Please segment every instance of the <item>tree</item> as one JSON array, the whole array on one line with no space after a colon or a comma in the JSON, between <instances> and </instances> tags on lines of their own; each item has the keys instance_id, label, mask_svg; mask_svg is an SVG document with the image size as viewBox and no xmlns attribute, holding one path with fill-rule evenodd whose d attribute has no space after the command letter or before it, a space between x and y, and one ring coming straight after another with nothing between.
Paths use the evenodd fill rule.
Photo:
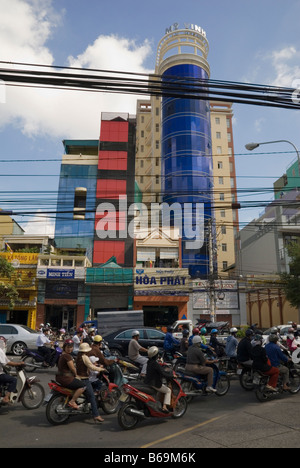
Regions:
<instances>
[{"instance_id":1,"label":"tree","mask_svg":"<svg viewBox=\"0 0 300 468\"><path fill-rule=\"evenodd\" d=\"M288 246L288 253L291 260L290 265L290 273L285 273L280 275L284 285L284 289L287 300L296 308L300 309L300 245L297 243L293 243Z\"/></svg>"},{"instance_id":2,"label":"tree","mask_svg":"<svg viewBox=\"0 0 300 468\"><path fill-rule=\"evenodd\" d=\"M8 301L10 308L13 308L18 300L19 294L16 287L18 282L18 277L14 278L16 275L16 271L6 259L0 256L0 301Z\"/></svg>"}]
</instances>

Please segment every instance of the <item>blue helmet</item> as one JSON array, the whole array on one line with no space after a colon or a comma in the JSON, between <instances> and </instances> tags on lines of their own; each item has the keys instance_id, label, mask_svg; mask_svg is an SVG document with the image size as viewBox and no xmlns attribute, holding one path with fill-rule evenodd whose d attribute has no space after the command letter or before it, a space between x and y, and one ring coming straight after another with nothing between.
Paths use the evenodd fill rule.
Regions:
<instances>
[{"instance_id":1,"label":"blue helmet","mask_svg":"<svg viewBox=\"0 0 300 468\"><path fill-rule=\"evenodd\" d=\"M216 329L212 329L211 334L219 333L218 332L218 330Z\"/></svg>"}]
</instances>

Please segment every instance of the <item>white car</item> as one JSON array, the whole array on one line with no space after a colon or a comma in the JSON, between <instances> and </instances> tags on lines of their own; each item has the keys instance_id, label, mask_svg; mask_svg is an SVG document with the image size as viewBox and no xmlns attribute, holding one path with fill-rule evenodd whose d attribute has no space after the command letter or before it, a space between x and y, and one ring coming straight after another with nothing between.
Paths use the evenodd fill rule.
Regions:
<instances>
[{"instance_id":1,"label":"white car","mask_svg":"<svg viewBox=\"0 0 300 468\"><path fill-rule=\"evenodd\" d=\"M7 354L11 353L17 356L21 356L25 348L36 348L36 343L39 332L35 331L24 325L10 324L0 324L0 336L3 336L7 341L6 345L7 347Z\"/></svg>"}]
</instances>

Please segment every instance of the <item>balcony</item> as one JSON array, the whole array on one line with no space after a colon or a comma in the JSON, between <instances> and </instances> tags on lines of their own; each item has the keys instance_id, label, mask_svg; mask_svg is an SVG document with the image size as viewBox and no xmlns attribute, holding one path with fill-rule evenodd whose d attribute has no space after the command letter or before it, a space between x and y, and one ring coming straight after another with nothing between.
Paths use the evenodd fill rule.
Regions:
<instances>
[{"instance_id":1,"label":"balcony","mask_svg":"<svg viewBox=\"0 0 300 468\"><path fill-rule=\"evenodd\" d=\"M39 255L38 262L37 274L37 278L42 279L50 279L81 280L85 279L86 268L90 267L91 264L87 257L83 256L69 255Z\"/></svg>"}]
</instances>

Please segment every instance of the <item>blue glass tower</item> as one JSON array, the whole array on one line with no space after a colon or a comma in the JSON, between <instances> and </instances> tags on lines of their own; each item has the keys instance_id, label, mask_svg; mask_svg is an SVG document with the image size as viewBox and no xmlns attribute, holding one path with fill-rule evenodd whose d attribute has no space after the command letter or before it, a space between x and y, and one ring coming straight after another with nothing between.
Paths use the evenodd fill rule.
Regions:
<instances>
[{"instance_id":1,"label":"blue glass tower","mask_svg":"<svg viewBox=\"0 0 300 468\"><path fill-rule=\"evenodd\" d=\"M209 101L205 99L205 95L198 99L167 97L162 98L162 130L161 146L162 168L162 186L163 202L170 204L179 203L182 208L182 260L184 268L189 268L192 276L196 277L207 276L209 272L209 258L207 234L203 242L204 227L213 219L213 172ZM166 87L182 83L198 83L209 78L209 66L207 62L208 46L204 31L200 28L201 32L188 29L177 29L166 34L159 44L158 51L156 72L162 76L162 83ZM195 233L197 228L201 222L202 240L200 248L191 249L190 235L187 231L187 225L192 227ZM197 211L197 206L202 208L204 213ZM192 210L183 209L191 204Z\"/></svg>"}]
</instances>

